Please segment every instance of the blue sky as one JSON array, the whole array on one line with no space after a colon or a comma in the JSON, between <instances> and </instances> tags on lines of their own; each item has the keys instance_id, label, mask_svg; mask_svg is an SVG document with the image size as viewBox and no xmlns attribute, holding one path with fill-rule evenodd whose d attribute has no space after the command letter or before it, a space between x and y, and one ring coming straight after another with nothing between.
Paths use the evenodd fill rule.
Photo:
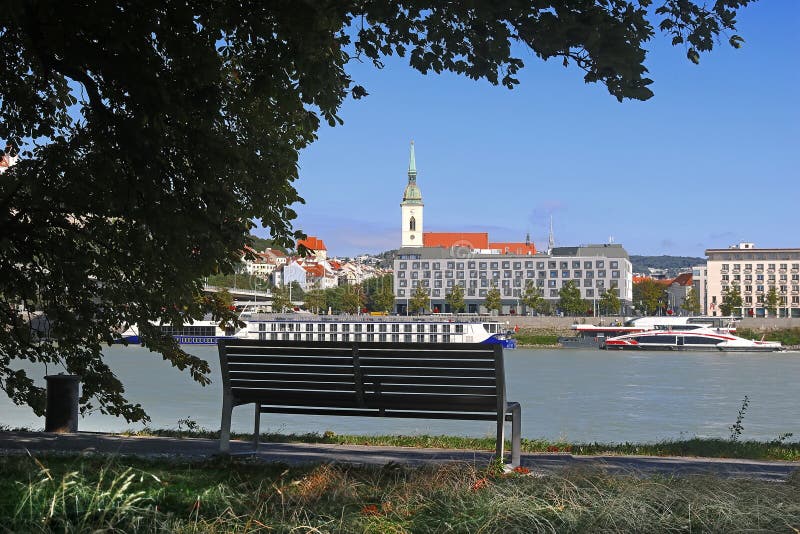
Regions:
<instances>
[{"instance_id":1,"label":"blue sky","mask_svg":"<svg viewBox=\"0 0 800 534\"><path fill-rule=\"evenodd\" d=\"M800 208L800 110L798 106L800 1L775 0L757 3L739 12L739 32L746 44L737 51L724 42L695 65L686 59L684 48L670 46L668 37L657 35L647 61L656 95L650 100L617 102L602 85L584 83L579 69L562 67L557 61L542 62L525 50L521 84L512 90L451 75L420 75L400 59L389 59L383 71L354 63L350 73L371 93L366 99L346 102L340 113L345 125L321 129L318 141L301 154L298 190L308 203L298 207L297 228L325 239L330 254L347 255L398 248L400 239L400 203L405 183L410 139L415 141L418 181L425 203L424 231L488 231L493 241L522 240L528 231L539 248L546 247L548 218L553 217L556 245L565 246L608 241L610 235L632 254L704 255L704 250L746 240L762 247L800 247L798 212Z\"/></svg>"}]
</instances>

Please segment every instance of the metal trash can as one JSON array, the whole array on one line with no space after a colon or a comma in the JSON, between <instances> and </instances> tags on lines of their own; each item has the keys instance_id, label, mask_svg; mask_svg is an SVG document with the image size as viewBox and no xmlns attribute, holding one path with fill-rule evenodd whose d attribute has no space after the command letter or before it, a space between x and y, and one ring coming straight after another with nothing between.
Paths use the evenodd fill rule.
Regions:
<instances>
[{"instance_id":1,"label":"metal trash can","mask_svg":"<svg viewBox=\"0 0 800 534\"><path fill-rule=\"evenodd\" d=\"M61 433L78 432L78 418L79 384L82 378L77 375L68 375L62 374L44 376L47 383L47 388L45 432Z\"/></svg>"}]
</instances>

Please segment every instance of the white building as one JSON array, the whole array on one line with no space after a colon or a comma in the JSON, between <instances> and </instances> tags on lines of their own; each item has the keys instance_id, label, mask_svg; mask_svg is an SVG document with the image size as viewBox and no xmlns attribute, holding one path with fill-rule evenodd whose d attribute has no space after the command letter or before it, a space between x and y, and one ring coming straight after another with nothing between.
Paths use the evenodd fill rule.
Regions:
<instances>
[{"instance_id":1,"label":"white building","mask_svg":"<svg viewBox=\"0 0 800 534\"><path fill-rule=\"evenodd\" d=\"M720 306L724 295L732 287L738 287L742 297L742 308L732 312L744 316L764 317L767 313L765 299L771 289L775 288L779 297L777 317L785 317L800 318L800 248L756 248L753 243L740 243L725 249L706 249L707 261L707 312L711 315L721 315Z\"/></svg>"}]
</instances>

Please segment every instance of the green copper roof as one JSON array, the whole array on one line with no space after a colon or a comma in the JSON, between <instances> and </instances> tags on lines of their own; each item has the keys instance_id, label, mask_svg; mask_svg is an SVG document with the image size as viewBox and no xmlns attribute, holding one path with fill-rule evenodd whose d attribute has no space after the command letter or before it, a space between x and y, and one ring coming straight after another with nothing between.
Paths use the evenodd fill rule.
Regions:
<instances>
[{"instance_id":1,"label":"green copper roof","mask_svg":"<svg viewBox=\"0 0 800 534\"><path fill-rule=\"evenodd\" d=\"M408 174L408 183L405 189L402 204L407 205L411 204L418 205L423 205L421 192L416 183L416 168L415 159L414 144L412 140L410 151L410 158Z\"/></svg>"}]
</instances>

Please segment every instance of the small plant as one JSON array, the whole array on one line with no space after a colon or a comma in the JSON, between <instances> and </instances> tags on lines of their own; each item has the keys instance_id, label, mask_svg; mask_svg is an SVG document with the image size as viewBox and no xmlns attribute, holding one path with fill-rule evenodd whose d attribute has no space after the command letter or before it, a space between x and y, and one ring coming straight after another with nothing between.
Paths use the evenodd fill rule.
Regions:
<instances>
[{"instance_id":1,"label":"small plant","mask_svg":"<svg viewBox=\"0 0 800 534\"><path fill-rule=\"evenodd\" d=\"M747 395L745 395L735 423L729 427L731 432L730 439L731 441L736 442L741 435L743 428L742 422L748 406L749 404L749 399Z\"/></svg>"},{"instance_id":2,"label":"small plant","mask_svg":"<svg viewBox=\"0 0 800 534\"><path fill-rule=\"evenodd\" d=\"M177 420L177 422L179 431L183 431L185 426L186 431L194 432L199 430L199 425L196 421L189 417Z\"/></svg>"},{"instance_id":3,"label":"small plant","mask_svg":"<svg viewBox=\"0 0 800 534\"><path fill-rule=\"evenodd\" d=\"M772 443L781 444L781 446L784 442L793 436L793 432L785 432L787 433L782 433L778 435L776 439Z\"/></svg>"}]
</instances>

